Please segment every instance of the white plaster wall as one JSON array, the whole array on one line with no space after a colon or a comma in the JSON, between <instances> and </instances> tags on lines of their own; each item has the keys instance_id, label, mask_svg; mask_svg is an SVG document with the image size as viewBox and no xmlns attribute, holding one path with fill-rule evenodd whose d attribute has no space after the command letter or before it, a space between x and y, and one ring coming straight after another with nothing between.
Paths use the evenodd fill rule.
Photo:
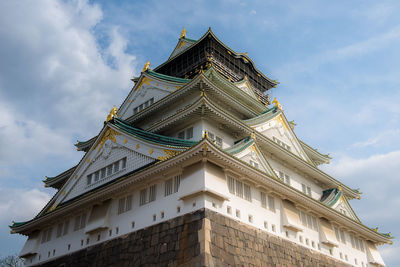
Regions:
<instances>
[{"instance_id":1,"label":"white plaster wall","mask_svg":"<svg viewBox=\"0 0 400 267\"><path fill-rule=\"evenodd\" d=\"M50 260L54 258L128 233L205 207L231 218L289 240L298 244L323 253L331 257L329 247L319 242L319 232L305 227L302 232L289 231L289 237L286 236L286 228L281 225L281 200L275 196L275 213L261 206L260 195L260 190L246 181L242 181L251 186L252 202L248 201L229 193L227 186L224 172L218 167L212 164L197 164L183 170L179 191L168 196L164 197L164 181L175 175L158 176L156 180L135 186L115 196L111 204L110 221L110 228L91 235L84 234L84 229L73 232L74 216L80 214L82 210L70 215L69 234L60 238L55 238L56 230L56 224L53 225L52 241L39 245L38 252L41 256L41 261ZM178 199L185 191L192 188L184 188L185 180L191 182L186 184L197 182L193 187L201 186L211 187L216 191L227 195L229 199L224 201L216 197L201 195L183 201ZM333 257L340 260L339 253L343 252L343 262L345 253L349 258L346 262L354 265L354 257L358 260L358 266L362 266L360 262L367 263L367 257L365 253L351 247L350 238L346 231L346 245L339 243L339 248L332 248ZM157 190L156 201L148 203L142 206L139 205L139 190L150 185L157 184ZM117 216L118 204L118 198L133 194L132 210ZM36 256L31 263L38 263L38 256ZM240 210L240 218L236 217L236 210ZM227 206L231 206L231 215L227 211ZM249 222L249 215L253 216L253 222ZM97 234L101 234L100 241L97 241ZM299 236L303 236L303 243L299 241ZM71 250L67 250L68 244L71 244ZM306 238L309 239L309 245L306 245ZM312 247L312 241L315 241L315 248ZM163 210L165 217L160 217ZM269 226L264 227L265 220ZM178 205L182 210L177 212ZM157 216L153 222L153 214ZM132 221L136 223L132 229ZM89 245L85 244L89 237ZM85 240L82 247L81 240ZM273 224L276 230L272 231ZM87 215L90 207L86 209ZM64 222L64 217L59 219ZM119 230L117 235L116 226ZM53 257L54 248L56 252ZM47 256L50 250L50 257ZM112 230L110 235L109 230Z\"/></svg>"}]
</instances>

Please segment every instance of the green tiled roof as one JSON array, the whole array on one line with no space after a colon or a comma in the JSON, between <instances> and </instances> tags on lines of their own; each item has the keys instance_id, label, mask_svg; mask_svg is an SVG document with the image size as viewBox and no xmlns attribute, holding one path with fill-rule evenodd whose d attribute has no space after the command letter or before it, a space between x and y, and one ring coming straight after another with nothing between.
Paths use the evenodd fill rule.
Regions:
<instances>
[{"instance_id":1,"label":"green tiled roof","mask_svg":"<svg viewBox=\"0 0 400 267\"><path fill-rule=\"evenodd\" d=\"M190 79L187 79L175 77L162 74L156 72L151 70L147 70L146 73L153 77L169 81L181 83L186 83L190 81Z\"/></svg>"},{"instance_id":2,"label":"green tiled roof","mask_svg":"<svg viewBox=\"0 0 400 267\"><path fill-rule=\"evenodd\" d=\"M333 189L324 190L320 201L330 207L334 205L340 197L342 194L342 192L336 188L331 188Z\"/></svg>"},{"instance_id":3,"label":"green tiled roof","mask_svg":"<svg viewBox=\"0 0 400 267\"><path fill-rule=\"evenodd\" d=\"M224 151L230 154L236 154L242 151L248 147L252 144L254 143L254 139L253 139L250 136L246 137L231 147Z\"/></svg>"},{"instance_id":4,"label":"green tiled roof","mask_svg":"<svg viewBox=\"0 0 400 267\"><path fill-rule=\"evenodd\" d=\"M130 134L145 140L159 144L182 147L190 147L198 143L199 142L193 141L189 141L170 137L157 134L139 129L132 126L122 120L118 118L114 118L115 119L111 123L116 126L120 129Z\"/></svg>"}]
</instances>

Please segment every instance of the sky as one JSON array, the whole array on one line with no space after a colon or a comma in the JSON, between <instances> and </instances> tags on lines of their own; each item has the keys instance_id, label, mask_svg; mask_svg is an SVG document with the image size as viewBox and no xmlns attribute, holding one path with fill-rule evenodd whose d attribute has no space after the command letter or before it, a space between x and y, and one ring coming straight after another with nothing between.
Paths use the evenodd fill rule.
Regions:
<instances>
[{"instance_id":1,"label":"sky","mask_svg":"<svg viewBox=\"0 0 400 267\"><path fill-rule=\"evenodd\" d=\"M112 105L119 106L133 85L130 79L139 75L142 67L148 59L154 68L165 61L177 43L181 30L186 27L188 38L198 39L211 27L215 34L226 44L237 52L246 52L264 74L280 83L271 93L282 105L288 119L296 121L296 136L323 153L330 153L332 162L320 168L352 188L361 188L362 200L352 200L351 204L364 224L400 238L400 196L397 192L400 185L400 30L400 1L302 1L246 1L242 0L206 1L97 1L75 0L2 0L0 6L0 257L20 252L26 237L9 234L8 226L13 221L29 220L39 212L56 191L43 187L42 180L47 176L54 176L75 165L83 155L72 146L78 140L87 140L99 132ZM400 266L400 243L395 239L393 244L379 247L387 266Z\"/></svg>"}]
</instances>

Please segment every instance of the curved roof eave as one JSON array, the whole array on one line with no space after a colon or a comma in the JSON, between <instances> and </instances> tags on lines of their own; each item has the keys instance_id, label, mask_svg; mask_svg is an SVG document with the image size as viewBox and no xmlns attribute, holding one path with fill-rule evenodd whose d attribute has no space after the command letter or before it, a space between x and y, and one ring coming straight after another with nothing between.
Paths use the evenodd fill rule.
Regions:
<instances>
[{"instance_id":1,"label":"curved roof eave","mask_svg":"<svg viewBox=\"0 0 400 267\"><path fill-rule=\"evenodd\" d=\"M244 58L246 63L250 63L254 70L259 74L266 80L271 84L271 87L275 87L280 83L276 81L269 78L265 75L257 68L256 67L254 62L244 53L238 53L225 44L215 35L211 29L211 27L209 27L209 28L205 34L199 39L197 41L187 48L178 53L172 57L168 58L168 60L163 63L155 68L154 70L157 70L165 65L171 61L194 47L207 37L209 34L221 45L229 51L230 51L235 58Z\"/></svg>"}]
</instances>

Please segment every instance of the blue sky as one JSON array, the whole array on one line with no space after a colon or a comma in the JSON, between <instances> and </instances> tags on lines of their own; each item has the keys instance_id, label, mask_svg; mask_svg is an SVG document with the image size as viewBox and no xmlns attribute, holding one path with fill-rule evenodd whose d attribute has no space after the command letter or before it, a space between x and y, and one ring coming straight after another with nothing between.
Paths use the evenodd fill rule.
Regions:
<instances>
[{"instance_id":1,"label":"blue sky","mask_svg":"<svg viewBox=\"0 0 400 267\"><path fill-rule=\"evenodd\" d=\"M322 168L327 172L346 184L363 192L362 201L353 200L352 205L365 224L400 237L400 196L396 194L400 179L400 32L399 1L187 1L67 1L53 0L19 1L0 1L0 176L0 256L19 252L25 239L17 235L9 235L7 225L13 220L31 219L44 205L55 192L50 189L44 189L41 180L46 176L53 176L76 164L82 155L73 146L77 139L84 140L98 133L110 108L121 103L133 85L129 79L138 74L148 59L154 67L165 61L175 46L182 28L186 27L189 38L198 39L211 27L218 37L235 51L248 53L260 70L271 78L281 83L272 93L281 103L289 120L295 120L297 137L333 157L332 163ZM400 246L396 240L394 245L379 247L388 266L400 266Z\"/></svg>"}]
</instances>

